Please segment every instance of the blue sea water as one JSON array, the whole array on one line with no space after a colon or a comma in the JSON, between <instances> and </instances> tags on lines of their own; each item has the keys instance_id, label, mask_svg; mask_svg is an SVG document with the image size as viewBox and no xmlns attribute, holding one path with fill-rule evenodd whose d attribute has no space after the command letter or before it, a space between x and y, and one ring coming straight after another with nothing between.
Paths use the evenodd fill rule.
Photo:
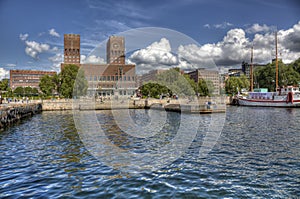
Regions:
<instances>
[{"instance_id":1,"label":"blue sea water","mask_svg":"<svg viewBox=\"0 0 300 199\"><path fill-rule=\"evenodd\" d=\"M80 132L76 129L71 111L44 112L31 118L28 118L0 133L0 198L168 198L296 198L300 196L300 109L262 108L238 107L227 107L227 113L221 116L226 119L222 130L218 135L212 148L205 157L200 157L199 153L212 120L217 115L193 115L165 112L164 121L148 128L149 131L159 129L156 134L143 138L135 136L134 127L125 127L133 134L129 135L114 118L110 111L98 111L94 112L105 135L112 145L128 152L142 154L148 151L155 151L171 143L176 137L183 119L191 121L197 120L198 130L193 136L192 140L181 154L170 162L159 160L156 155L154 161L162 161L161 167L156 167L150 171L144 170L135 173L127 172L121 160L118 166L113 153L102 153L99 157L91 152L86 140L80 139L84 132ZM157 110L130 110L131 119L139 126L146 126L150 121L151 114L155 114ZM188 125L183 128L185 134L193 133L194 126ZM115 159L114 164L107 159ZM121 109L119 115L123 116Z\"/></svg>"}]
</instances>

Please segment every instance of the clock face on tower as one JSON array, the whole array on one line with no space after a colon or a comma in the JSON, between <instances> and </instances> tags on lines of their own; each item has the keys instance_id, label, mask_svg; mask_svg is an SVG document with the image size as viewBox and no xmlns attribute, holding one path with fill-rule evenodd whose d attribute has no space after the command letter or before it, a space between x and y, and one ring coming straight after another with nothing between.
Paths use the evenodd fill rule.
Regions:
<instances>
[{"instance_id":1,"label":"clock face on tower","mask_svg":"<svg viewBox=\"0 0 300 199\"><path fill-rule=\"evenodd\" d=\"M117 43L113 43L113 49L118 49L119 48L119 44Z\"/></svg>"}]
</instances>

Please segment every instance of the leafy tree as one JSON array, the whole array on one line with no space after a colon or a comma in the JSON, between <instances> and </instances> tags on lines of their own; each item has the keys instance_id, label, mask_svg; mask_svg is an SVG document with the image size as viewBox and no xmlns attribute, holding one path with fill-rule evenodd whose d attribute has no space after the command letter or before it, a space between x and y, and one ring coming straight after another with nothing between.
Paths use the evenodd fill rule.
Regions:
<instances>
[{"instance_id":1,"label":"leafy tree","mask_svg":"<svg viewBox=\"0 0 300 199\"><path fill-rule=\"evenodd\" d=\"M78 66L71 64L70 65L66 65L63 69L60 75L61 77L61 83L60 92L62 96L68 98L72 98L73 94L75 80L78 72Z\"/></svg>"},{"instance_id":2,"label":"leafy tree","mask_svg":"<svg viewBox=\"0 0 300 199\"><path fill-rule=\"evenodd\" d=\"M18 87L13 91L14 95L24 96L24 88L22 87Z\"/></svg>"},{"instance_id":3,"label":"leafy tree","mask_svg":"<svg viewBox=\"0 0 300 199\"><path fill-rule=\"evenodd\" d=\"M140 89L143 96L148 96L150 97L159 99L161 94L166 94L170 96L172 95L172 91L165 86L155 82L151 82L144 84Z\"/></svg>"},{"instance_id":4,"label":"leafy tree","mask_svg":"<svg viewBox=\"0 0 300 199\"><path fill-rule=\"evenodd\" d=\"M79 67L76 65L71 64L66 66L65 66L60 74L61 82L60 89L60 93L63 97L70 98L74 96L80 96L85 95L88 87L88 83L86 79L85 80L84 72L83 70L79 70ZM75 85L75 81L76 79L76 83Z\"/></svg>"},{"instance_id":5,"label":"leafy tree","mask_svg":"<svg viewBox=\"0 0 300 199\"><path fill-rule=\"evenodd\" d=\"M30 87L25 87L24 90L24 95L27 96L31 96L32 94L32 88Z\"/></svg>"},{"instance_id":6,"label":"leafy tree","mask_svg":"<svg viewBox=\"0 0 300 199\"><path fill-rule=\"evenodd\" d=\"M264 88L268 88L269 91L274 91L275 89L276 69L275 62L272 63L268 64L267 65L267 66L256 68L254 72L254 79L256 82L255 87ZM281 61L278 62L279 72L279 86L297 85L300 80L300 76L295 65L297 65L297 61L292 64L288 65L286 65Z\"/></svg>"},{"instance_id":7,"label":"leafy tree","mask_svg":"<svg viewBox=\"0 0 300 199\"><path fill-rule=\"evenodd\" d=\"M0 90L3 91L8 91L9 85L8 87L9 83L9 80L7 79L2 79L2 81L0 81Z\"/></svg>"},{"instance_id":8,"label":"leafy tree","mask_svg":"<svg viewBox=\"0 0 300 199\"><path fill-rule=\"evenodd\" d=\"M47 96L53 95L52 94L52 93L55 87L55 85L51 76L45 75L40 79L40 81L39 86L41 91Z\"/></svg>"},{"instance_id":9,"label":"leafy tree","mask_svg":"<svg viewBox=\"0 0 300 199\"><path fill-rule=\"evenodd\" d=\"M54 85L55 88L53 89L57 92L55 93L60 93L61 81L60 74L54 74L56 75L52 76L52 80L55 86Z\"/></svg>"},{"instance_id":10,"label":"leafy tree","mask_svg":"<svg viewBox=\"0 0 300 199\"><path fill-rule=\"evenodd\" d=\"M188 96L195 95L195 91L194 89L195 87L189 77L183 75L175 68L176 69L171 69L164 72L158 75L157 76L156 78L158 83L167 87L171 90L173 94L176 94L180 96Z\"/></svg>"},{"instance_id":11,"label":"leafy tree","mask_svg":"<svg viewBox=\"0 0 300 199\"><path fill-rule=\"evenodd\" d=\"M196 92L201 96L211 96L212 93L214 89L214 85L213 85L212 81L209 80L199 79L197 86Z\"/></svg>"},{"instance_id":12,"label":"leafy tree","mask_svg":"<svg viewBox=\"0 0 300 199\"><path fill-rule=\"evenodd\" d=\"M32 95L36 95L35 96L39 94L38 89L36 88L32 88Z\"/></svg>"},{"instance_id":13,"label":"leafy tree","mask_svg":"<svg viewBox=\"0 0 300 199\"><path fill-rule=\"evenodd\" d=\"M248 78L247 79L246 75L241 75L239 78L241 88L246 89L248 90L250 87L250 82Z\"/></svg>"},{"instance_id":14,"label":"leafy tree","mask_svg":"<svg viewBox=\"0 0 300 199\"><path fill-rule=\"evenodd\" d=\"M240 76L242 77L229 77L225 82L225 90L227 94L234 95L238 93L238 92L242 90L240 89L247 88L245 89L249 88L250 82L249 84L249 80L244 76Z\"/></svg>"},{"instance_id":15,"label":"leafy tree","mask_svg":"<svg viewBox=\"0 0 300 199\"><path fill-rule=\"evenodd\" d=\"M82 96L86 95L88 86L88 83L85 77L84 72L84 71L80 69L77 74L77 75L74 87L73 96Z\"/></svg>"},{"instance_id":16,"label":"leafy tree","mask_svg":"<svg viewBox=\"0 0 300 199\"><path fill-rule=\"evenodd\" d=\"M298 59L294 61L294 62L289 65L292 67L294 67L292 68L300 74L300 58L298 58Z\"/></svg>"}]
</instances>

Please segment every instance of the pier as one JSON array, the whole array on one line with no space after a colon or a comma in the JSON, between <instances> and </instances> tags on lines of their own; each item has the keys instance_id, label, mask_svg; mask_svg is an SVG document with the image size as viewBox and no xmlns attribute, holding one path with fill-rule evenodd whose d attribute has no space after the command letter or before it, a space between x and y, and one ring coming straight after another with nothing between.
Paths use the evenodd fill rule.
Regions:
<instances>
[{"instance_id":1,"label":"pier","mask_svg":"<svg viewBox=\"0 0 300 199\"><path fill-rule=\"evenodd\" d=\"M22 119L22 118L29 117L41 112L42 110L42 104L40 103L22 103L18 104L7 104L1 105L0 110L0 128L1 130L6 128L7 127L14 124Z\"/></svg>"},{"instance_id":2,"label":"pier","mask_svg":"<svg viewBox=\"0 0 300 199\"><path fill-rule=\"evenodd\" d=\"M228 99L225 97L213 97L209 98L203 97L195 100L183 99L175 100L177 99L155 99L151 98L147 99L140 99L136 98L128 99L120 99L116 100L110 99L102 100L89 98L73 100L75 99L48 100L42 100L42 111L69 110L73 110L71 109L80 110L100 110L123 109L163 109L167 111L181 112L190 113L216 113L225 112L226 108L226 104L228 104Z\"/></svg>"}]
</instances>

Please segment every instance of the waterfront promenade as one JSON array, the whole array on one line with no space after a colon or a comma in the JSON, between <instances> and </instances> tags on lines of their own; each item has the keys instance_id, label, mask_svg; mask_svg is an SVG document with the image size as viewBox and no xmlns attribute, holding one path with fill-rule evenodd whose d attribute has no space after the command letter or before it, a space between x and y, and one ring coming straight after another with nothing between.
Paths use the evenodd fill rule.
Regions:
<instances>
[{"instance_id":1,"label":"waterfront promenade","mask_svg":"<svg viewBox=\"0 0 300 199\"><path fill-rule=\"evenodd\" d=\"M169 111L186 112L210 112L210 110L215 110L215 112L223 112L227 103L228 105L230 100L226 97L202 97L204 98L190 99L155 99L151 98L147 99L132 98L130 99L96 99L92 98L76 99L59 99L41 100L43 99L35 100L24 101L5 103L1 104L1 110L5 109L9 107L17 107L24 106L32 104L41 104L43 111L57 111L77 109L80 110L99 110L122 109L149 109L147 108L165 109Z\"/></svg>"},{"instance_id":2,"label":"waterfront promenade","mask_svg":"<svg viewBox=\"0 0 300 199\"><path fill-rule=\"evenodd\" d=\"M70 110L74 109L79 110L99 110L122 109L142 109L155 108L159 109L162 108L169 111L184 112L197 113L201 112L205 113L220 112L225 112L225 107L228 103L228 99L223 97L206 98L190 99L182 99L178 100L174 99L143 99L135 98L114 100L116 99L98 99L88 98L73 100L75 99L66 99L40 100L36 103L42 103L43 111L56 110Z\"/></svg>"}]
</instances>

